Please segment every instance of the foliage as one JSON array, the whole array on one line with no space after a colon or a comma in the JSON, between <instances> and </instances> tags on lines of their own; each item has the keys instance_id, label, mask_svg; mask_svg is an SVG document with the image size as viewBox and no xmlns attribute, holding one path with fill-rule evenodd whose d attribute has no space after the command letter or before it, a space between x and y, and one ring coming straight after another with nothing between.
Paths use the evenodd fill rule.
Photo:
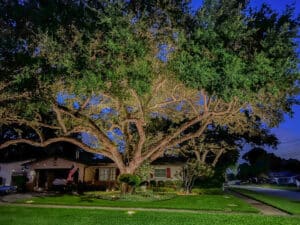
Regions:
<instances>
[{"instance_id":1,"label":"foliage","mask_svg":"<svg viewBox=\"0 0 300 225\"><path fill-rule=\"evenodd\" d=\"M181 35L179 50L172 65L178 73L181 80L190 86L200 89L205 89L208 93L216 95L228 100L236 95L241 99L253 100L257 93L270 94L279 95L288 90L286 88L290 85L285 80L287 75L298 79L299 75L296 68L297 56L293 49L297 45L294 43L287 44L289 37L294 36L297 32L298 21L294 21L290 20L292 11L290 7L283 15L279 15L271 9L267 5L263 5L257 12L254 10L246 11L247 3L235 0L226 2L220 0L204 1L204 6L198 10L194 19L195 23L190 29L184 31L189 35ZM292 70L286 70L287 66L292 66ZM272 86L268 84L272 80ZM286 85L281 85L283 81Z\"/></svg>"},{"instance_id":2,"label":"foliage","mask_svg":"<svg viewBox=\"0 0 300 225\"><path fill-rule=\"evenodd\" d=\"M209 177L213 175L214 173L214 171L212 167L200 161L194 160L189 160L191 161L187 162L183 169L183 173L182 175L183 179L183 183L185 191L185 192L190 193L194 184L196 178L201 177Z\"/></svg>"},{"instance_id":3,"label":"foliage","mask_svg":"<svg viewBox=\"0 0 300 225\"><path fill-rule=\"evenodd\" d=\"M270 163L267 156L267 152L263 149L259 148L253 148L248 152L243 155L243 159L249 162L251 167L253 177L254 176L258 176L262 174L267 174L269 171L270 167L269 163Z\"/></svg>"},{"instance_id":4,"label":"foliage","mask_svg":"<svg viewBox=\"0 0 300 225\"><path fill-rule=\"evenodd\" d=\"M226 180L226 174L228 169L231 166L236 164L238 160L239 156L239 152L237 151L226 151L220 158L214 169L214 174L210 177L204 177L196 179L195 182L194 186L196 187L212 189L210 188L221 188Z\"/></svg>"},{"instance_id":5,"label":"foliage","mask_svg":"<svg viewBox=\"0 0 300 225\"><path fill-rule=\"evenodd\" d=\"M230 0L208 0L194 13L188 8L188 1L183 0L169 1L131 1L119 0L83 1L77 2L28 0L30 1L1 1L0 6L0 73L5 75L0 77L0 103L1 149L14 145L23 143L38 147L45 147L58 142L68 142L88 152L101 154L113 160L123 174L133 174L145 162L151 162L160 157L167 151L173 151L185 142L200 138L200 140L216 127L226 128L231 135L247 135L253 138L256 131L275 126L281 122L285 113L292 113L291 106L296 103L295 97L299 91L299 73L295 39L299 25L299 19L293 17L293 10L289 7L280 15L264 4L260 9L247 10L248 1ZM212 151L213 145L208 140L208 149L215 158L219 158L219 152ZM237 147L237 143L225 145L231 149ZM225 141L218 143L218 147L223 146Z\"/></svg>"},{"instance_id":6,"label":"foliage","mask_svg":"<svg viewBox=\"0 0 300 225\"><path fill-rule=\"evenodd\" d=\"M180 178L182 177L177 177L177 179L175 180L166 180L165 183L164 187L165 185L165 187L174 188L172 189L178 191L181 190L183 183L182 179Z\"/></svg>"},{"instance_id":7,"label":"foliage","mask_svg":"<svg viewBox=\"0 0 300 225\"><path fill-rule=\"evenodd\" d=\"M293 159L284 159L277 156L273 153L269 153L265 150L261 148L253 148L248 152L243 155L243 159L248 162L243 164L239 165L238 178L244 180L248 179L252 177L258 177L264 174L268 174L270 172L276 172L287 171L291 172L298 173L300 168L300 164L299 160Z\"/></svg>"},{"instance_id":8,"label":"foliage","mask_svg":"<svg viewBox=\"0 0 300 225\"><path fill-rule=\"evenodd\" d=\"M125 183L131 186L135 187L139 185L141 180L140 181L140 177L136 175L130 174L121 174L118 178L118 179L121 183Z\"/></svg>"},{"instance_id":9,"label":"foliage","mask_svg":"<svg viewBox=\"0 0 300 225\"><path fill-rule=\"evenodd\" d=\"M141 192L137 192L134 194L121 194L118 192L109 193L97 192L92 192L85 194L87 195L82 198L84 201L92 201L96 199L100 199L112 201L123 201L144 202L148 202L166 200L174 198L175 196L174 194L166 193L155 193L151 191Z\"/></svg>"},{"instance_id":10,"label":"foliage","mask_svg":"<svg viewBox=\"0 0 300 225\"><path fill-rule=\"evenodd\" d=\"M244 163L239 165L238 170L237 178L242 180L246 180L250 178L255 176L252 172L252 168L248 163Z\"/></svg>"},{"instance_id":11,"label":"foliage","mask_svg":"<svg viewBox=\"0 0 300 225\"><path fill-rule=\"evenodd\" d=\"M224 194L222 190L219 188L193 188L191 192L191 193L199 195L207 194L210 195L222 195Z\"/></svg>"},{"instance_id":12,"label":"foliage","mask_svg":"<svg viewBox=\"0 0 300 225\"><path fill-rule=\"evenodd\" d=\"M135 174L140 177L141 181L147 181L149 179L149 175L154 173L152 172L154 171L152 166L151 166L150 162L147 161L145 162L136 170Z\"/></svg>"},{"instance_id":13,"label":"foliage","mask_svg":"<svg viewBox=\"0 0 300 225\"><path fill-rule=\"evenodd\" d=\"M187 142L182 143L180 147L180 153L189 159L193 158L195 160L213 168L214 172L212 176L195 177L194 186L206 188L221 187L225 181L226 170L237 163L239 156L239 150L241 150L246 143L255 146L268 146L274 148L277 146L278 142L277 138L270 132L270 130L261 126L257 126L255 130L249 129L240 131L235 129L230 129L227 127L211 125L203 134L201 138L193 139ZM192 127L189 129L196 129Z\"/></svg>"},{"instance_id":14,"label":"foliage","mask_svg":"<svg viewBox=\"0 0 300 225\"><path fill-rule=\"evenodd\" d=\"M22 173L24 174L15 174L11 177L12 181L11 179L12 186L16 186L18 191L23 192L25 192L26 187L25 186L28 179L27 178L26 174Z\"/></svg>"},{"instance_id":15,"label":"foliage","mask_svg":"<svg viewBox=\"0 0 300 225\"><path fill-rule=\"evenodd\" d=\"M175 193L176 189L175 189L172 187L166 187L160 186L158 187L154 187L151 189L155 192L157 192L160 193L158 192L165 193Z\"/></svg>"}]
</instances>

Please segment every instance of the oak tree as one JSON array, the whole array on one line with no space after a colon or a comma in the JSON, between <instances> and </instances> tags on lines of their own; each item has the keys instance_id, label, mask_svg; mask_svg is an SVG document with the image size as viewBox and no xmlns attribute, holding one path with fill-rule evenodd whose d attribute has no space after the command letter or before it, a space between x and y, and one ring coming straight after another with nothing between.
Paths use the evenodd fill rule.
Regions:
<instances>
[{"instance_id":1,"label":"oak tree","mask_svg":"<svg viewBox=\"0 0 300 225\"><path fill-rule=\"evenodd\" d=\"M283 114L290 111L299 87L299 72L297 68L296 40L299 19L295 19L291 7L280 15L264 4L260 10L250 10L245 0L207 0L195 13L190 9L187 0L163 1L159 0L143 1L102 0L98 1L48 1L31 0L27 1L2 1L0 7L0 96L1 136L0 149L22 143L43 148L56 142L69 142L89 152L101 154L113 160L122 174L133 173L145 162L150 162L162 156L164 152L192 139L201 137L211 124L215 124L238 130L247 129L244 125L255 126L254 120L260 120L267 126L277 125L282 119ZM188 129L197 124L197 129Z\"/></svg>"}]
</instances>

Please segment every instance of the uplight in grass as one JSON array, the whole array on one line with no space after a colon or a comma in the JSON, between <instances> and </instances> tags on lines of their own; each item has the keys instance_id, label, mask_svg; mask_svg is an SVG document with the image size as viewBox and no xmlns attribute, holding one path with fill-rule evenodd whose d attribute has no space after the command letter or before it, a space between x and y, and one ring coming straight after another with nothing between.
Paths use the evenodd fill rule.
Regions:
<instances>
[{"instance_id":1,"label":"uplight in grass","mask_svg":"<svg viewBox=\"0 0 300 225\"><path fill-rule=\"evenodd\" d=\"M228 206L232 207L236 207L238 205L234 204L228 204Z\"/></svg>"},{"instance_id":2,"label":"uplight in grass","mask_svg":"<svg viewBox=\"0 0 300 225\"><path fill-rule=\"evenodd\" d=\"M224 196L224 198L229 199L227 198L231 198L228 196Z\"/></svg>"},{"instance_id":3,"label":"uplight in grass","mask_svg":"<svg viewBox=\"0 0 300 225\"><path fill-rule=\"evenodd\" d=\"M135 211L127 211L126 213L131 216L132 215L136 213Z\"/></svg>"},{"instance_id":4,"label":"uplight in grass","mask_svg":"<svg viewBox=\"0 0 300 225\"><path fill-rule=\"evenodd\" d=\"M34 202L33 200L29 200L25 202L28 204L30 204Z\"/></svg>"}]
</instances>

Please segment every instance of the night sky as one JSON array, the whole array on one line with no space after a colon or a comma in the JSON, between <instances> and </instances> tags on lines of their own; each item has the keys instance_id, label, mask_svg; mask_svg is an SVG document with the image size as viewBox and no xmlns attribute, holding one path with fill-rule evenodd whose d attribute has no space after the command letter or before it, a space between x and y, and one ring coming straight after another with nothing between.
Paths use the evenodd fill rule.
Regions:
<instances>
[{"instance_id":1,"label":"night sky","mask_svg":"<svg viewBox=\"0 0 300 225\"><path fill-rule=\"evenodd\" d=\"M300 160L300 106L293 106L294 114L292 118L285 116L285 121L279 125L279 127L273 129L273 131L276 135L280 142L281 143L276 150L272 150L275 154L281 157L288 158L295 158ZM280 13L285 9L286 4L294 4L296 8L295 11L295 16L300 14L300 0L251 0L251 7L260 7L263 2L267 3L274 9ZM192 0L192 7L196 9L202 4L202 0ZM300 53L300 46L297 51ZM298 44L300 43L299 39ZM300 95L299 98L300 101ZM299 34L300 36L300 31Z\"/></svg>"}]
</instances>

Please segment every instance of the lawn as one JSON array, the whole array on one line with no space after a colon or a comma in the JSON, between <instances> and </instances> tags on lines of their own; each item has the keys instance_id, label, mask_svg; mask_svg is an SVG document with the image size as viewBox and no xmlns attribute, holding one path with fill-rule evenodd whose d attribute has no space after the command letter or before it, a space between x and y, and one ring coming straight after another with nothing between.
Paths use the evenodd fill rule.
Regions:
<instances>
[{"instance_id":1,"label":"lawn","mask_svg":"<svg viewBox=\"0 0 300 225\"><path fill-rule=\"evenodd\" d=\"M263 194L248 190L242 189L233 189L236 191L243 194L258 200L266 203L283 210L292 214L299 215L300 215L300 201L293 201L285 198L277 197L272 196Z\"/></svg>"},{"instance_id":2,"label":"lawn","mask_svg":"<svg viewBox=\"0 0 300 225\"><path fill-rule=\"evenodd\" d=\"M158 201L131 201L107 200L101 199L91 198L84 196L76 196L68 195L48 197L37 197L20 201L21 202L25 203L29 201L33 204L44 204L67 205L97 206L116 207L145 208L158 208L181 209L203 210L224 211L231 211L254 212L258 212L257 210L245 202L231 195L207 195L203 195L181 196L176 196L170 199Z\"/></svg>"},{"instance_id":3,"label":"lawn","mask_svg":"<svg viewBox=\"0 0 300 225\"><path fill-rule=\"evenodd\" d=\"M0 206L0 225L48 225L52 224L67 225L94 225L98 224L105 225L119 225L123 224L130 225L166 225L170 224L175 225L206 225L210 224L219 225L265 225L269 224L276 225L298 225L300 222L300 218L290 217L276 217L257 215L244 215L222 214L203 214L160 212L145 212L139 211L134 214L130 215L125 211L96 210L86 209L61 209L29 208L17 206L15 207L6 207Z\"/></svg>"}]
</instances>

